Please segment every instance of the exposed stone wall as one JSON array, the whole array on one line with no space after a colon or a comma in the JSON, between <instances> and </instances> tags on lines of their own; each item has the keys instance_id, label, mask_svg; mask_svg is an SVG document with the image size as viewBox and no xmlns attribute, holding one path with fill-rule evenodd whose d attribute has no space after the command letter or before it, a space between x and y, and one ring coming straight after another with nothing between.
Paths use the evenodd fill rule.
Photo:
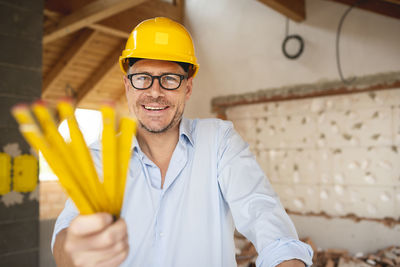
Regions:
<instances>
[{"instance_id":1,"label":"exposed stone wall","mask_svg":"<svg viewBox=\"0 0 400 267\"><path fill-rule=\"evenodd\" d=\"M400 217L400 89L374 91L344 95L318 97L305 99L236 106L226 109L227 118L233 121L237 130L249 144L288 211L303 213L321 213L338 217L352 214L359 218L376 219L391 218L397 222Z\"/></svg>"},{"instance_id":2,"label":"exposed stone wall","mask_svg":"<svg viewBox=\"0 0 400 267\"><path fill-rule=\"evenodd\" d=\"M0 0L0 112L1 116L0 125L0 152L9 155L15 168L15 158L22 154L30 154L30 149L19 133L18 127L10 113L10 107L19 102L30 102L41 97L41 72L43 1L37 0ZM0 266L26 266L33 267L39 265L39 223L38 194L37 189L31 192L23 193L12 191L0 197ZM19 174L11 171L11 176ZM13 186L11 178L11 191Z\"/></svg>"}]
</instances>

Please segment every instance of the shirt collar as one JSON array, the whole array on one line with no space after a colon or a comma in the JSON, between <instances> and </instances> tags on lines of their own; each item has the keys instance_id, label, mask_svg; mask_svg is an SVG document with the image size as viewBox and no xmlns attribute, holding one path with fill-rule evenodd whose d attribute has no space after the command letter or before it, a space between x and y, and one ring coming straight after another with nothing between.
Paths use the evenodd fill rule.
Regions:
<instances>
[{"instance_id":1,"label":"shirt collar","mask_svg":"<svg viewBox=\"0 0 400 267\"><path fill-rule=\"evenodd\" d=\"M192 146L194 145L193 136L193 128L192 121L186 118L182 117L179 127L179 137L186 137ZM131 149L135 149L140 150L136 137L134 135L131 147Z\"/></svg>"}]
</instances>

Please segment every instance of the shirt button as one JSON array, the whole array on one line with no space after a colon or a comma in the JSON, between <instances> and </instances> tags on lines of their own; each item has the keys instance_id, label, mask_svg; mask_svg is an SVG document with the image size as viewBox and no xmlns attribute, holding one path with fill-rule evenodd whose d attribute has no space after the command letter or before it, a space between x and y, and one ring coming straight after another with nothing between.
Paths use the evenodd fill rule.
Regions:
<instances>
[{"instance_id":1,"label":"shirt button","mask_svg":"<svg viewBox=\"0 0 400 267\"><path fill-rule=\"evenodd\" d=\"M158 235L160 235L160 237L164 237L165 234L162 232Z\"/></svg>"}]
</instances>

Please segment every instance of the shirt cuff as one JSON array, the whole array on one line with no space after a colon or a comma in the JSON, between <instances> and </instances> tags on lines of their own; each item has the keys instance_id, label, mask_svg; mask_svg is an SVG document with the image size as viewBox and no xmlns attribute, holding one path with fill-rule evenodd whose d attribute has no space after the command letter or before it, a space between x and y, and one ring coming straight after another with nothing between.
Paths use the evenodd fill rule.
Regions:
<instances>
[{"instance_id":1,"label":"shirt cuff","mask_svg":"<svg viewBox=\"0 0 400 267\"><path fill-rule=\"evenodd\" d=\"M307 244L295 239L283 238L284 239L279 239L270 244L259 252L259 255L256 262L256 266L261 267L273 267L279 264L284 261L293 259L297 259L302 261L308 266L312 266L313 249Z\"/></svg>"}]
</instances>

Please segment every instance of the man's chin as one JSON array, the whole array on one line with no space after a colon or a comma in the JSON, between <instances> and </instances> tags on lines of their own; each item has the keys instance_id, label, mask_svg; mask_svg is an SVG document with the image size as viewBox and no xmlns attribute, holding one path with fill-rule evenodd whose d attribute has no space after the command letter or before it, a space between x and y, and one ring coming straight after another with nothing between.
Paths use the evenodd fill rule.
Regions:
<instances>
[{"instance_id":1,"label":"man's chin","mask_svg":"<svg viewBox=\"0 0 400 267\"><path fill-rule=\"evenodd\" d=\"M141 122L140 121L141 128L142 128L148 132L153 133L163 133L170 129L172 127L171 123L167 125L162 126L156 125L158 126L151 125L147 125Z\"/></svg>"}]
</instances>

